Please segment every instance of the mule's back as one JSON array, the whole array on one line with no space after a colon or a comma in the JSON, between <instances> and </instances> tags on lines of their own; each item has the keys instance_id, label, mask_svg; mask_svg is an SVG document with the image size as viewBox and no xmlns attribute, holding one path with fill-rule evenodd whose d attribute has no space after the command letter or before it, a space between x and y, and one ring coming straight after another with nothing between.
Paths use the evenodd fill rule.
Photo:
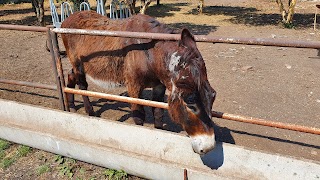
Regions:
<instances>
[{"instance_id":1,"label":"mule's back","mask_svg":"<svg viewBox=\"0 0 320 180\"><path fill-rule=\"evenodd\" d=\"M115 37L101 36L76 35L74 34L62 34L62 38L70 61L74 69L79 69L78 64L83 65L85 73L90 76L95 76L97 79L119 83L124 83L125 79L123 74L125 66L125 58L130 51L135 50L142 50L147 47L140 44L151 42L153 40ZM81 11L73 14L64 21L61 26L63 28L84 29L121 31L144 32L155 32L172 33L172 30L168 29L163 25L154 19L148 16L139 14L123 20L116 20L110 19L93 11ZM132 61L142 54L136 53L134 57L130 57L131 61ZM142 61L147 57L139 57L140 60ZM144 64L147 62L140 62L139 64Z\"/></svg>"}]
</instances>

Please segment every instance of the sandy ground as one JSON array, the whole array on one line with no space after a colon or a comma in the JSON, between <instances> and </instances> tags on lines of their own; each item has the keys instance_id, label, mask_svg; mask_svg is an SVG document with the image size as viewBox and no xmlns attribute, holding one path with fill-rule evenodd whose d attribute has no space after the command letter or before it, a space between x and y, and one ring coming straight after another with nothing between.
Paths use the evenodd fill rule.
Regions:
<instances>
[{"instance_id":1,"label":"sandy ground","mask_svg":"<svg viewBox=\"0 0 320 180\"><path fill-rule=\"evenodd\" d=\"M309 49L223 44L197 43L206 63L209 81L218 94L213 110L282 122L320 128L320 61L317 50ZM313 19L315 8L315 2L308 1L298 2L294 24L295 29L285 29L279 22L280 16L275 2L260 0L256 1L246 0L233 1L232 0L206 1L206 5L203 15L195 15L196 5L194 1L171 1L160 8L152 6L146 13L156 17L160 21L166 23L175 28L187 27L197 34L206 34L214 36L236 37L271 38L285 40L319 41L319 31L313 31ZM312 160L320 162L320 136L292 131L235 122L214 118L213 120L220 127L217 132L218 140L263 151ZM45 49L45 34L32 32L0 30L0 77L4 78L49 84L54 84L50 55ZM11 85L0 84L0 98L58 109L57 92ZM96 112L103 118L130 123L129 112L129 104L91 98ZM0 6L0 23L7 23L31 25L36 23L31 10L23 5L19 8L12 6ZM88 89L116 94L122 94L126 89L119 89L106 91L91 85ZM180 127L171 123L166 115L167 130L183 133ZM79 112L84 114L84 110L81 97L77 97L77 107ZM146 108L148 113L147 126L152 126L152 117L150 108ZM66 74L70 67L67 59L63 57L63 65ZM8 174L9 170L1 173ZM47 15L45 19L51 19ZM150 94L146 91L146 97ZM20 16L15 15L20 12Z\"/></svg>"}]
</instances>

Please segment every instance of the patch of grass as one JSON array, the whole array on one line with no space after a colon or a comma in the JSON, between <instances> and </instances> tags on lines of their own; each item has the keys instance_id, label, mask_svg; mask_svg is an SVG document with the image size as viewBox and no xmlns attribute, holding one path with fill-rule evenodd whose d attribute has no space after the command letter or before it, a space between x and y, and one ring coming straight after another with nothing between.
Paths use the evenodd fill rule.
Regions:
<instances>
[{"instance_id":1,"label":"patch of grass","mask_svg":"<svg viewBox=\"0 0 320 180\"><path fill-rule=\"evenodd\" d=\"M4 150L10 147L10 142L6 141L7 140L0 139L0 150Z\"/></svg>"},{"instance_id":2,"label":"patch of grass","mask_svg":"<svg viewBox=\"0 0 320 180\"><path fill-rule=\"evenodd\" d=\"M15 162L15 158L11 157L6 157L8 158L4 158L1 163L1 165L0 163L1 168L6 169L7 168Z\"/></svg>"},{"instance_id":3,"label":"patch of grass","mask_svg":"<svg viewBox=\"0 0 320 180\"><path fill-rule=\"evenodd\" d=\"M106 169L103 173L107 179L111 180L115 180L126 179L128 175L127 174L126 172L122 170Z\"/></svg>"},{"instance_id":4,"label":"patch of grass","mask_svg":"<svg viewBox=\"0 0 320 180\"><path fill-rule=\"evenodd\" d=\"M6 154L4 150L0 150L0 160L4 158Z\"/></svg>"},{"instance_id":5,"label":"patch of grass","mask_svg":"<svg viewBox=\"0 0 320 180\"><path fill-rule=\"evenodd\" d=\"M20 157L24 157L29 153L31 152L32 148L24 145L19 145L18 149L17 150L17 156Z\"/></svg>"},{"instance_id":6,"label":"patch of grass","mask_svg":"<svg viewBox=\"0 0 320 180\"><path fill-rule=\"evenodd\" d=\"M72 178L75 172L76 168L76 160L75 160L71 158L67 158L60 155L56 155L54 158L54 161L60 165L57 167L59 171L59 174L62 175L69 177L67 178Z\"/></svg>"},{"instance_id":7,"label":"patch of grass","mask_svg":"<svg viewBox=\"0 0 320 180\"><path fill-rule=\"evenodd\" d=\"M37 171L37 175L41 175L45 173L50 171L51 170L49 164L46 164L39 166L36 171Z\"/></svg>"}]
</instances>

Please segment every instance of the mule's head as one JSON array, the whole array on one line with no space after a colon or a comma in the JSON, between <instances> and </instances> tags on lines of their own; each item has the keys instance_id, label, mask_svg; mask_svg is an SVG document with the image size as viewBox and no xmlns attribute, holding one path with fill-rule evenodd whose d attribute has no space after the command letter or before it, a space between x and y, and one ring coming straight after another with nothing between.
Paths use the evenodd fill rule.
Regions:
<instances>
[{"instance_id":1,"label":"mule's head","mask_svg":"<svg viewBox=\"0 0 320 180\"><path fill-rule=\"evenodd\" d=\"M204 154L211 150L215 147L215 138L213 125L214 125L211 119L211 113L212 105L215 99L216 92L210 85L207 78L207 74L205 64L201 55L196 46L196 43L193 36L188 30L184 29L181 34L181 39L179 42L178 49L169 56L169 62L168 67L171 74L171 92L168 99L169 108L169 112L173 120L178 123L181 124L184 129L192 139L192 146L194 151L199 154Z\"/></svg>"}]
</instances>

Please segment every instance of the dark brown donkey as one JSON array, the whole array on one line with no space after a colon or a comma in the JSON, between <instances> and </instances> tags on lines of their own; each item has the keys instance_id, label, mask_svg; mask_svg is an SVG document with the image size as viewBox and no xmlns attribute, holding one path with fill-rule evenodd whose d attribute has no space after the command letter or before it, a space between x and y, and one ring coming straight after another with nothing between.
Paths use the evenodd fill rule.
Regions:
<instances>
[{"instance_id":1,"label":"dark brown donkey","mask_svg":"<svg viewBox=\"0 0 320 180\"><path fill-rule=\"evenodd\" d=\"M166 88L169 93L168 98L169 112L173 121L180 124L192 139L192 147L196 153L203 154L213 149L215 145L215 139L213 125L211 118L211 110L213 102L215 98L215 92L208 82L205 64L201 55L197 47L193 36L187 29L183 29L181 35L181 41L166 41L113 37L66 34L61 35L65 46L67 54L72 65L72 70L68 76L68 87L74 88L77 83L80 89L86 90L88 86L86 78L103 87L116 87L126 85L130 97L139 98L143 90L149 87L153 87L153 100L158 101L163 101ZM113 20L90 11L76 12L64 21L61 27L68 28L123 31L142 32L165 33L173 33L173 31L149 16L143 15L136 15L124 20ZM143 106L131 103L132 117L137 125L143 125L145 117ZM162 128L162 122L163 110L158 108L153 108L156 128ZM94 116L94 112L88 97L83 96L86 112ZM68 95L69 106L74 109L74 96L71 94Z\"/></svg>"}]
</instances>

